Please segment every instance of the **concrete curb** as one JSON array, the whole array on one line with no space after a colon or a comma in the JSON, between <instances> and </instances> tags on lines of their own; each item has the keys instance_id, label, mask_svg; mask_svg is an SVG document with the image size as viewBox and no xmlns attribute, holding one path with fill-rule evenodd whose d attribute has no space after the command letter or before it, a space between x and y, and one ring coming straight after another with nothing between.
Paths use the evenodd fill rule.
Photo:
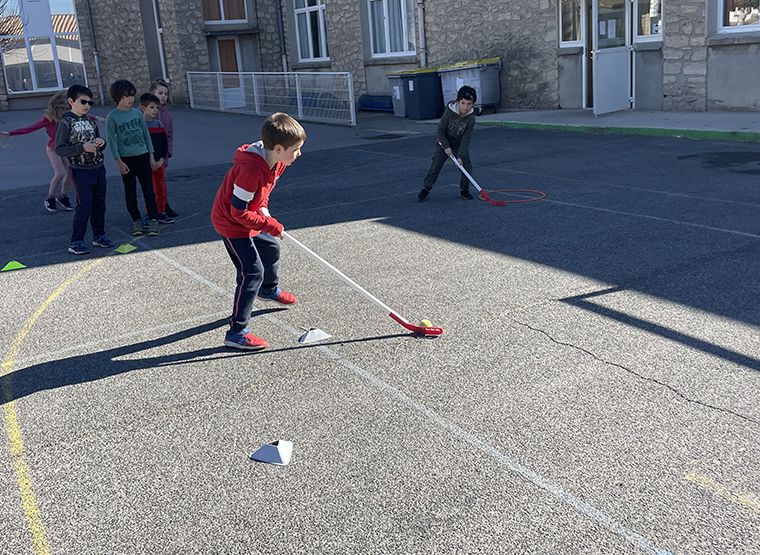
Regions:
<instances>
[{"instance_id":1,"label":"concrete curb","mask_svg":"<svg viewBox=\"0 0 760 555\"><path fill-rule=\"evenodd\" d=\"M507 128L545 130L586 133L632 135L681 138L704 140L713 140L739 142L760 142L760 133L754 132L706 130L635 127L609 127L563 124L551 124L508 121L480 121L481 124Z\"/></svg>"}]
</instances>

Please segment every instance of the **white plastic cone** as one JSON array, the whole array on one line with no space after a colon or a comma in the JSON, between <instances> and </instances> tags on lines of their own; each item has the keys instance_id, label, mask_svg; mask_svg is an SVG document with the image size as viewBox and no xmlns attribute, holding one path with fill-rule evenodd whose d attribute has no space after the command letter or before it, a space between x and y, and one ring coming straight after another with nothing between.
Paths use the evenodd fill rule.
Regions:
<instances>
[{"instance_id":1,"label":"white plastic cone","mask_svg":"<svg viewBox=\"0 0 760 555\"><path fill-rule=\"evenodd\" d=\"M298 340L299 343L308 343L320 341L328 338L333 337L331 335L318 328L311 328L301 335Z\"/></svg>"},{"instance_id":2,"label":"white plastic cone","mask_svg":"<svg viewBox=\"0 0 760 555\"><path fill-rule=\"evenodd\" d=\"M257 450L249 455L249 458L255 461L278 465L288 465L291 459L293 443L285 440L277 440L273 442L262 446Z\"/></svg>"}]
</instances>

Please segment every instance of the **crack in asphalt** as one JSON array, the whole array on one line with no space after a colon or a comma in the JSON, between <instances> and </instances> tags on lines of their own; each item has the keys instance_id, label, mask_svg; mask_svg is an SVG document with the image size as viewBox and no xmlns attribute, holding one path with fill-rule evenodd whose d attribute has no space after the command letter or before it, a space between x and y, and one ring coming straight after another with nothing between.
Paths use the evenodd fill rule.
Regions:
<instances>
[{"instance_id":1,"label":"crack in asphalt","mask_svg":"<svg viewBox=\"0 0 760 555\"><path fill-rule=\"evenodd\" d=\"M604 364L618 368L642 380L650 382L667 389L685 401L691 403L736 417L753 424L760 425L760 421L738 412L689 397L673 386L667 383L652 377L644 375L632 369L618 363L607 360L584 348L576 345L558 340L546 331L515 319L509 318L513 322L535 332L542 334L555 344L571 348L584 353L596 360Z\"/></svg>"}]
</instances>

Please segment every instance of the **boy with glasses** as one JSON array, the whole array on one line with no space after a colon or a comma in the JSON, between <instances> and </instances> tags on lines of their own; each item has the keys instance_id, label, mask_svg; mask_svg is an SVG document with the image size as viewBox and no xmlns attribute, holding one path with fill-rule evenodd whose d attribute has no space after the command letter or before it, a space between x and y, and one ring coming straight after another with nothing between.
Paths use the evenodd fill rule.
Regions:
<instances>
[{"instance_id":1,"label":"boy with glasses","mask_svg":"<svg viewBox=\"0 0 760 555\"><path fill-rule=\"evenodd\" d=\"M97 121L87 115L93 103L91 89L81 85L72 85L67 91L67 101L71 109L64 113L57 127L55 137L55 154L68 158L77 191L77 204L73 222L73 230L68 251L73 254L84 255L90 252L84 242L88 221L92 225L94 247L112 248L114 244L105 234L106 190L106 173L103 163L103 152L106 142L99 135Z\"/></svg>"}]
</instances>

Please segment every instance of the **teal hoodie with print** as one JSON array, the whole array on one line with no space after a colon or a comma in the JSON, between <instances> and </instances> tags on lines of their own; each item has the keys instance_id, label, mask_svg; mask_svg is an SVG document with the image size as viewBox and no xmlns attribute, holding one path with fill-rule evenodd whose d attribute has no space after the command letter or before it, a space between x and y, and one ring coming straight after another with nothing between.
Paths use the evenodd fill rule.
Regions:
<instances>
[{"instance_id":1,"label":"teal hoodie with print","mask_svg":"<svg viewBox=\"0 0 760 555\"><path fill-rule=\"evenodd\" d=\"M114 159L141 155L153 151L153 146L143 114L139 109L131 108L126 111L115 109L108 114L107 123L108 144Z\"/></svg>"}]
</instances>

